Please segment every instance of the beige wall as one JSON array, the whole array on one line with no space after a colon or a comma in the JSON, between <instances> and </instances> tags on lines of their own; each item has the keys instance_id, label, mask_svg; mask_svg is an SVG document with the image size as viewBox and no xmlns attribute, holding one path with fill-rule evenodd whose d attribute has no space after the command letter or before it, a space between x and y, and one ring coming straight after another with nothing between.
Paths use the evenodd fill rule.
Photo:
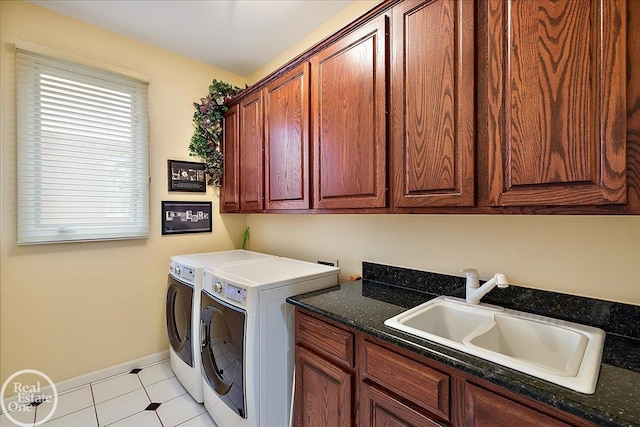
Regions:
<instances>
[{"instance_id":1,"label":"beige wall","mask_svg":"<svg viewBox=\"0 0 640 427\"><path fill-rule=\"evenodd\" d=\"M343 279L352 274L361 272L361 262L365 260L458 275L461 268L476 267L484 280L498 271L506 272L513 281L522 286L640 305L640 217L510 216L402 215L249 215L247 222L251 229L251 249L315 261L319 259L340 261ZM377 4L375 0L361 0L356 2L248 78L251 83L257 81L306 49L337 30Z\"/></svg>"},{"instance_id":2,"label":"beige wall","mask_svg":"<svg viewBox=\"0 0 640 427\"><path fill-rule=\"evenodd\" d=\"M268 63L250 75L246 79L249 84L254 84L264 77L314 45L328 36L334 33L372 8L382 0L357 0L348 6L340 13L309 33L308 35L287 49Z\"/></svg>"},{"instance_id":3,"label":"beige wall","mask_svg":"<svg viewBox=\"0 0 640 427\"><path fill-rule=\"evenodd\" d=\"M249 215L248 220L252 237L250 249L313 261L320 260L332 261L339 260L342 280L355 273L360 274L363 260L461 276L459 269L475 266L482 279L489 279L496 271L506 273L513 283L520 286L640 305L640 217L511 216L407 215Z\"/></svg>"},{"instance_id":4,"label":"beige wall","mask_svg":"<svg viewBox=\"0 0 640 427\"><path fill-rule=\"evenodd\" d=\"M201 97L213 77L240 85L256 81L375 5L378 1L360 0L246 79L80 23L26 3L2 0L0 6L1 115L0 280L0 381L21 368L40 369L59 381L166 349L163 305L168 257L177 254L238 247L245 224L251 227L250 249L311 260L339 260L344 277L361 271L361 261L366 260L458 275L458 269L475 266L485 280L498 270L505 272L519 285L640 305L640 217L390 215L215 215L213 234L161 237L159 211L161 200L212 200L217 209L218 197L212 190L201 196L166 192L166 159L189 159L187 147L191 132L192 102ZM69 244L16 247L16 167L13 40L18 38L150 76L151 236L146 241Z\"/></svg>"},{"instance_id":5,"label":"beige wall","mask_svg":"<svg viewBox=\"0 0 640 427\"><path fill-rule=\"evenodd\" d=\"M245 216L214 216L213 233L162 237L160 230L160 200L213 200L215 212L218 208L218 197L210 188L206 194L167 193L167 159L188 159L188 144L192 131L193 102L205 95L212 78L219 78L235 84L243 84L242 78L211 67L116 35L62 16L24 2L1 0L0 4L1 117L1 181L0 292L0 383L13 372L26 368L38 369L59 381L168 349L163 310L168 262L170 255L239 247L245 222ZM150 239L137 241L60 244L16 247L16 161L14 39L35 43L149 76L150 138Z\"/></svg>"}]
</instances>

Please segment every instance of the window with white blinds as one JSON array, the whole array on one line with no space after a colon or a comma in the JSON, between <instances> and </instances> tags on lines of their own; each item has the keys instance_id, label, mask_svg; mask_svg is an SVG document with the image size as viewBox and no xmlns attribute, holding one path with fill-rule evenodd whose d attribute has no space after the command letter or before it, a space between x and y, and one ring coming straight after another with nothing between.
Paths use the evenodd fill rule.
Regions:
<instances>
[{"instance_id":1,"label":"window with white blinds","mask_svg":"<svg viewBox=\"0 0 640 427\"><path fill-rule=\"evenodd\" d=\"M16 180L18 188L18 244L146 238L148 234L149 211L148 120L148 83L125 76L73 63L24 50L16 49L18 167Z\"/></svg>"}]
</instances>

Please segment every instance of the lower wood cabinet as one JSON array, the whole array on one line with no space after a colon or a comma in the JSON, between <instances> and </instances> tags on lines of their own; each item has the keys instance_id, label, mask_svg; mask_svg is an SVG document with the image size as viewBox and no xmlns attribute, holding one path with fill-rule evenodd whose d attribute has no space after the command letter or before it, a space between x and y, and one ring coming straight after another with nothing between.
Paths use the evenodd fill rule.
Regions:
<instances>
[{"instance_id":1,"label":"lower wood cabinet","mask_svg":"<svg viewBox=\"0 0 640 427\"><path fill-rule=\"evenodd\" d=\"M325 427L329 426L346 427L353 425L353 397L355 372L353 368L354 334L316 318L296 311L296 333L295 364L296 368L295 381L295 425L307 427Z\"/></svg>"},{"instance_id":2,"label":"lower wood cabinet","mask_svg":"<svg viewBox=\"0 0 640 427\"><path fill-rule=\"evenodd\" d=\"M588 421L529 399L481 379L329 320L297 308L296 323L295 426L308 426L376 426L449 426L481 427L509 426L526 427L595 426Z\"/></svg>"},{"instance_id":3,"label":"lower wood cabinet","mask_svg":"<svg viewBox=\"0 0 640 427\"><path fill-rule=\"evenodd\" d=\"M324 427L328 426L347 427L351 425L352 419L351 403L352 399L352 374L344 370L301 346L296 346L296 425L307 427Z\"/></svg>"},{"instance_id":4,"label":"lower wood cabinet","mask_svg":"<svg viewBox=\"0 0 640 427\"><path fill-rule=\"evenodd\" d=\"M367 383L363 383L360 390L360 425L380 427L385 426L421 427L426 426L442 426L447 424L442 424L430 418L426 415L415 409L404 401L387 393L376 387Z\"/></svg>"},{"instance_id":5,"label":"lower wood cabinet","mask_svg":"<svg viewBox=\"0 0 640 427\"><path fill-rule=\"evenodd\" d=\"M470 383L465 383L465 399L466 425L478 427L508 426L529 427L564 427L573 425L561 421L529 407Z\"/></svg>"},{"instance_id":6,"label":"lower wood cabinet","mask_svg":"<svg viewBox=\"0 0 640 427\"><path fill-rule=\"evenodd\" d=\"M362 380L378 385L392 391L400 398L444 421L450 421L450 379L449 375L433 369L421 363L364 339L361 341L359 362L360 362Z\"/></svg>"}]
</instances>

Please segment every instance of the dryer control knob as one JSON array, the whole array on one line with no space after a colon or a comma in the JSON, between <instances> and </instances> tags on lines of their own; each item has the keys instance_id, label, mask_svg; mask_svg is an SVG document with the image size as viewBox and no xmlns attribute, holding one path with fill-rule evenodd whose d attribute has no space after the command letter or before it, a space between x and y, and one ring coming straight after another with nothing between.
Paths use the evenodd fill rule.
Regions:
<instances>
[{"instance_id":1,"label":"dryer control knob","mask_svg":"<svg viewBox=\"0 0 640 427\"><path fill-rule=\"evenodd\" d=\"M180 272L181 270L179 266L175 266L174 269L174 274L179 275L180 275Z\"/></svg>"},{"instance_id":2,"label":"dryer control knob","mask_svg":"<svg viewBox=\"0 0 640 427\"><path fill-rule=\"evenodd\" d=\"M222 284L220 282L216 282L213 287L214 292L219 293L221 293L222 289Z\"/></svg>"}]
</instances>

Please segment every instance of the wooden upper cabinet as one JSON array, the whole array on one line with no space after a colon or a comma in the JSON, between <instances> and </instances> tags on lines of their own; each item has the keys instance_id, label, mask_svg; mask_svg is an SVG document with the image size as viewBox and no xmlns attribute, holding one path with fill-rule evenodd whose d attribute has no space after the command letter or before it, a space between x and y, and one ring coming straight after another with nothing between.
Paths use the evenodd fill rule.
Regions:
<instances>
[{"instance_id":1,"label":"wooden upper cabinet","mask_svg":"<svg viewBox=\"0 0 640 427\"><path fill-rule=\"evenodd\" d=\"M487 98L488 203L493 206L562 205L596 205L625 203L626 199L626 2L622 0L571 0L541 1L490 0L483 3L480 19L486 19L486 92L479 90L479 96Z\"/></svg>"},{"instance_id":2,"label":"wooden upper cabinet","mask_svg":"<svg viewBox=\"0 0 640 427\"><path fill-rule=\"evenodd\" d=\"M221 201L220 206L221 212L226 213L238 212L240 210L239 169L240 165L239 160L239 106L236 104L229 109L225 115L224 121L223 142L223 152L224 160L223 179L221 189Z\"/></svg>"},{"instance_id":3,"label":"wooden upper cabinet","mask_svg":"<svg viewBox=\"0 0 640 427\"><path fill-rule=\"evenodd\" d=\"M263 192L264 162L263 149L264 145L263 124L262 92L259 91L242 100L240 106L240 210L244 212L249 211L259 211L263 209Z\"/></svg>"},{"instance_id":4,"label":"wooden upper cabinet","mask_svg":"<svg viewBox=\"0 0 640 427\"><path fill-rule=\"evenodd\" d=\"M373 208L386 206L386 157L387 49L387 16L379 16L318 53L311 58L312 76L313 170L313 192L314 208Z\"/></svg>"},{"instance_id":5,"label":"wooden upper cabinet","mask_svg":"<svg viewBox=\"0 0 640 427\"><path fill-rule=\"evenodd\" d=\"M400 208L446 206L473 206L475 201L474 155L475 151L474 85L474 2L466 0L407 0L393 8L392 37L393 52L392 67L391 123L392 129L392 159L390 168L395 205Z\"/></svg>"},{"instance_id":6,"label":"wooden upper cabinet","mask_svg":"<svg viewBox=\"0 0 640 427\"><path fill-rule=\"evenodd\" d=\"M308 209L310 205L309 200L309 77L309 64L305 62L268 85L264 90L265 110L265 209Z\"/></svg>"}]
</instances>

